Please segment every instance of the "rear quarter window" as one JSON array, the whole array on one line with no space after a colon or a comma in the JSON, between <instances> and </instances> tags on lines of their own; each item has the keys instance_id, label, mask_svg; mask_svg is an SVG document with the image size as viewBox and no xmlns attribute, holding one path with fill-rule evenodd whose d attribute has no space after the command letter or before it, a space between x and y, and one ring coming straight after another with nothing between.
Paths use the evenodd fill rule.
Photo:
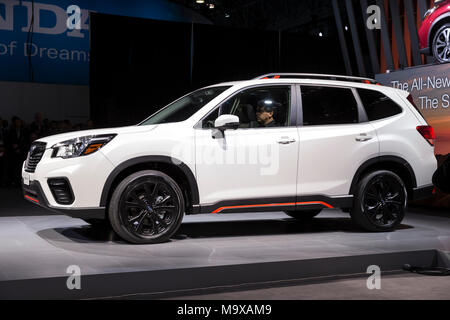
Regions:
<instances>
[{"instance_id":1,"label":"rear quarter window","mask_svg":"<svg viewBox=\"0 0 450 320\"><path fill-rule=\"evenodd\" d=\"M398 104L388 97L382 93L378 91L374 90L364 89L358 88L357 90L360 97L365 110L369 121L372 121L390 117L402 112L402 108Z\"/></svg>"}]
</instances>

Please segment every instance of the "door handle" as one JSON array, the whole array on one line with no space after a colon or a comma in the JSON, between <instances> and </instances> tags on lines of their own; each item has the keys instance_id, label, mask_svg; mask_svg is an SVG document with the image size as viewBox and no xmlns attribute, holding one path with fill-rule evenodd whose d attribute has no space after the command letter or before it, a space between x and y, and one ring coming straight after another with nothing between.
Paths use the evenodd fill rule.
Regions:
<instances>
[{"instance_id":1,"label":"door handle","mask_svg":"<svg viewBox=\"0 0 450 320\"><path fill-rule=\"evenodd\" d=\"M362 133L356 137L355 138L356 141L361 142L367 141L372 139L374 137L372 136L371 136L366 133Z\"/></svg>"},{"instance_id":2,"label":"door handle","mask_svg":"<svg viewBox=\"0 0 450 320\"><path fill-rule=\"evenodd\" d=\"M277 142L280 144L284 144L284 145L296 142L294 138L286 137L281 137Z\"/></svg>"}]
</instances>

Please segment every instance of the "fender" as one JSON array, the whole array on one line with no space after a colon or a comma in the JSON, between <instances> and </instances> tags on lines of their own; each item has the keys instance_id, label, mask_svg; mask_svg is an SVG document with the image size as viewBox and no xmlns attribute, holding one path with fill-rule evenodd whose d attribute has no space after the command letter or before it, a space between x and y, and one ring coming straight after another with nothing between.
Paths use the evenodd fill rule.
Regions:
<instances>
[{"instance_id":1,"label":"fender","mask_svg":"<svg viewBox=\"0 0 450 320\"><path fill-rule=\"evenodd\" d=\"M192 194L192 204L195 206L199 204L199 195L198 186L194 175L188 166L184 163L178 159L167 156L140 156L142 157L133 158L125 161L120 164L111 172L106 181L102 191L100 202L100 207L105 207L107 203L108 195L110 191L112 185L116 177L124 170L130 167L138 164L151 163L164 163L174 165L182 171L186 177Z\"/></svg>"},{"instance_id":2,"label":"fender","mask_svg":"<svg viewBox=\"0 0 450 320\"><path fill-rule=\"evenodd\" d=\"M430 49L431 50L432 45L431 41L434 40L430 38L432 33L432 31L434 31L435 26L443 20L446 19L450 22L450 12L445 12L447 13L442 14L434 21L430 27L428 34L428 41L427 39L428 46Z\"/></svg>"},{"instance_id":3,"label":"fender","mask_svg":"<svg viewBox=\"0 0 450 320\"><path fill-rule=\"evenodd\" d=\"M410 164L404 159L400 157L396 156L380 156L368 160L363 163L357 170L353 178L349 192L350 195L354 194L354 188L356 187L357 181L359 181L361 174L369 167L375 164L382 162L394 162L401 165L406 168L410 175L412 184L412 188L417 187L417 183L415 175L413 170Z\"/></svg>"}]
</instances>

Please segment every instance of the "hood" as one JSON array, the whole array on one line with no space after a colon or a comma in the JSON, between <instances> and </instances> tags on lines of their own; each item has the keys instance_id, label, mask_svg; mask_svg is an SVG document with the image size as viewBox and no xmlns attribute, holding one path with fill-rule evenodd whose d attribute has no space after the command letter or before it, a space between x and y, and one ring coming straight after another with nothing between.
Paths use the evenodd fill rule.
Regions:
<instances>
[{"instance_id":1,"label":"hood","mask_svg":"<svg viewBox=\"0 0 450 320\"><path fill-rule=\"evenodd\" d=\"M136 126L118 127L114 128L96 129L76 131L59 134L45 137L41 138L36 141L43 142L47 143L47 148L51 148L54 144L79 137L92 135L109 134L131 134L150 131L157 127L157 125L148 125L138 126L134 125Z\"/></svg>"}]
</instances>

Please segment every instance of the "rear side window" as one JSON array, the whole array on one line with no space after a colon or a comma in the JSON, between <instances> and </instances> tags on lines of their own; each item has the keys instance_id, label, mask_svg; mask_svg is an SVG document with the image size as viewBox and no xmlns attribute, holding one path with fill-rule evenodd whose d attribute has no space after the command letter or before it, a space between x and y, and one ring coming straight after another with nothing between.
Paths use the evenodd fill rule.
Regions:
<instances>
[{"instance_id":1,"label":"rear side window","mask_svg":"<svg viewBox=\"0 0 450 320\"><path fill-rule=\"evenodd\" d=\"M385 118L401 113L402 111L401 107L381 92L373 90L366 89L362 89L358 88L357 90L363 104L368 117L369 121L377 120Z\"/></svg>"},{"instance_id":2,"label":"rear side window","mask_svg":"<svg viewBox=\"0 0 450 320\"><path fill-rule=\"evenodd\" d=\"M321 125L344 124L358 123L358 109L356 100L351 89L345 88L318 86L301 86L303 117L303 125Z\"/></svg>"}]
</instances>

